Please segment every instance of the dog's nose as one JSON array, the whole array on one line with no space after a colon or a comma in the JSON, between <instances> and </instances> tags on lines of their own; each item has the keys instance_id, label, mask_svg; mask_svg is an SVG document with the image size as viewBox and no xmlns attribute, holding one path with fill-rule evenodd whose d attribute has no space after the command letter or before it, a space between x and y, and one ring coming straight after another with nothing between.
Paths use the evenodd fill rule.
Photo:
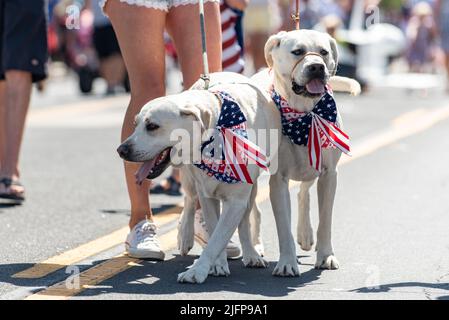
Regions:
<instances>
[{"instance_id":1,"label":"dog's nose","mask_svg":"<svg viewBox=\"0 0 449 320\"><path fill-rule=\"evenodd\" d=\"M130 152L130 148L128 144L122 144L118 147L117 151L121 158L125 159L129 156Z\"/></svg>"},{"instance_id":2,"label":"dog's nose","mask_svg":"<svg viewBox=\"0 0 449 320\"><path fill-rule=\"evenodd\" d=\"M325 67L323 64L319 63L314 63L316 64L312 64L307 67L307 73L310 79L311 78L323 78L325 73Z\"/></svg>"}]
</instances>

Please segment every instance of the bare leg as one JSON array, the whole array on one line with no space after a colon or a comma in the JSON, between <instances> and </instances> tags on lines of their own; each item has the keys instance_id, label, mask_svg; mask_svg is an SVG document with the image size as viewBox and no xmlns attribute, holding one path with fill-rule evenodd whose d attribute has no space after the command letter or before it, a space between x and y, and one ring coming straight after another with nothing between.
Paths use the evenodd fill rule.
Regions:
<instances>
[{"instance_id":1,"label":"bare leg","mask_svg":"<svg viewBox=\"0 0 449 320\"><path fill-rule=\"evenodd\" d=\"M14 70L10 70L5 73L6 82L5 87L3 118L2 124L4 128L2 150L0 153L2 155L0 173L0 177L8 177L14 179L18 179L20 174L18 169L19 161L19 156L23 135L26 117L29 106L32 82L31 75L29 72ZM24 192L23 187L17 186L11 186L9 190L0 190L0 193L9 192L20 193ZM0 185L0 189L4 187Z\"/></svg>"},{"instance_id":2,"label":"bare leg","mask_svg":"<svg viewBox=\"0 0 449 320\"><path fill-rule=\"evenodd\" d=\"M252 59L253 59L254 68L256 72L260 70L262 68L266 67L266 62L264 54L264 47L266 42L268 38L268 35L264 33L258 32L260 33L254 33L250 35L249 39L249 45Z\"/></svg>"},{"instance_id":3,"label":"bare leg","mask_svg":"<svg viewBox=\"0 0 449 320\"><path fill-rule=\"evenodd\" d=\"M201 37L199 20L198 15L198 6L195 4L175 7L170 10L167 16L167 29L173 40L177 50L183 76L183 82L184 88L189 88L198 80L203 71L201 45ZM204 6L205 10L206 36L208 59L210 72L216 72L221 71L221 50L222 46L221 39L221 28L219 7L218 3L207 2ZM189 23L179 23L182 21L189 21Z\"/></svg>"},{"instance_id":4,"label":"bare leg","mask_svg":"<svg viewBox=\"0 0 449 320\"><path fill-rule=\"evenodd\" d=\"M134 6L114 0L109 0L105 9L110 18L119 42L125 64L129 74L131 89L131 99L123 123L121 141L125 140L133 131L133 122L135 116L146 102L165 94L165 53L163 35L166 13L160 10ZM138 168L138 164L125 163L125 173L131 205L131 216L129 224L130 228L146 218L152 219L148 193L149 183L145 182L140 186L136 184L134 174Z\"/></svg>"}]
</instances>

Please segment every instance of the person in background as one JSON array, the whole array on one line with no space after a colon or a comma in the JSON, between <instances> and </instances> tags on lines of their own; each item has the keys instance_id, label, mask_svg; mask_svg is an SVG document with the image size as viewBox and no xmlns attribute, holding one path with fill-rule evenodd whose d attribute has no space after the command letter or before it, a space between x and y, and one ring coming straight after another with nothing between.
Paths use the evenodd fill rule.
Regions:
<instances>
[{"instance_id":1,"label":"person in background","mask_svg":"<svg viewBox=\"0 0 449 320\"><path fill-rule=\"evenodd\" d=\"M445 64L447 77L447 92L449 92L449 1L445 0L437 0L435 5L435 9L437 22L437 30L438 28L441 43L441 47L443 51L444 55Z\"/></svg>"},{"instance_id":2,"label":"person in background","mask_svg":"<svg viewBox=\"0 0 449 320\"><path fill-rule=\"evenodd\" d=\"M115 94L125 81L126 74L126 70L115 33L110 21L103 13L99 5L101 0L86 0L88 5L90 1L90 7L94 15L94 21L93 42L100 64L100 73L107 83L106 95L110 95Z\"/></svg>"},{"instance_id":3,"label":"person in background","mask_svg":"<svg viewBox=\"0 0 449 320\"><path fill-rule=\"evenodd\" d=\"M256 72L266 67L264 48L266 42L269 36L279 30L281 26L281 19L280 12L277 0L251 0L246 11L244 20L246 37L248 43L247 50L252 61L254 70ZM282 0L287 2L290 0Z\"/></svg>"},{"instance_id":4,"label":"person in background","mask_svg":"<svg viewBox=\"0 0 449 320\"><path fill-rule=\"evenodd\" d=\"M26 117L30 101L32 83L46 79L48 54L47 49L47 3L43 0L0 0L0 198L12 200L19 203L25 200L25 190L20 181L19 156L24 130Z\"/></svg>"},{"instance_id":5,"label":"person in background","mask_svg":"<svg viewBox=\"0 0 449 320\"><path fill-rule=\"evenodd\" d=\"M222 32L222 67L223 71L226 71L239 73L243 73L245 64L244 57L244 46L243 23L243 19L244 11L248 5L249 0L222 0L220 4L220 9Z\"/></svg>"},{"instance_id":6,"label":"person in background","mask_svg":"<svg viewBox=\"0 0 449 320\"><path fill-rule=\"evenodd\" d=\"M411 72L424 72L426 65L434 60L435 50L435 46L434 46L437 35L437 31L435 21L433 15L432 7L426 2L418 2L413 8L411 17L406 30L406 34L408 42L407 55L407 59L409 66Z\"/></svg>"}]
</instances>

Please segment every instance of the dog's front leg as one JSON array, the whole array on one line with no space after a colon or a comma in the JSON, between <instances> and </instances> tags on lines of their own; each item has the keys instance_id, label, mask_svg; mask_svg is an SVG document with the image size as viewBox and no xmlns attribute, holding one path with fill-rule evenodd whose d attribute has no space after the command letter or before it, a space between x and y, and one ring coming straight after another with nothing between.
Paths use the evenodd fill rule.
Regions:
<instances>
[{"instance_id":1,"label":"dog's front leg","mask_svg":"<svg viewBox=\"0 0 449 320\"><path fill-rule=\"evenodd\" d=\"M230 199L223 202L223 212L215 229L206 247L203 251L200 257L190 269L178 275L178 282L203 283L207 277L209 271L216 261L219 256L224 250L227 244L231 238L247 209L249 199ZM230 273L226 263L227 269L225 275L229 275ZM206 209L203 204L203 202L201 202L204 211Z\"/></svg>"},{"instance_id":2,"label":"dog's front leg","mask_svg":"<svg viewBox=\"0 0 449 320\"><path fill-rule=\"evenodd\" d=\"M279 240L280 256L278 263L273 271L273 275L278 276L299 276L299 270L296 255L296 251L294 239L291 230L291 212L289 191L287 178L283 177L279 174L270 176L270 198L275 218L278 236Z\"/></svg>"},{"instance_id":3,"label":"dog's front leg","mask_svg":"<svg viewBox=\"0 0 449 320\"><path fill-rule=\"evenodd\" d=\"M260 211L258 217L256 217L250 221L250 216L252 212L254 215L254 208L256 205L255 200L257 193L257 184L258 183L254 184L251 192L251 196L249 204L242 220L239 225L239 236L242 246L243 258L243 262L246 267L253 267L255 268L268 267L268 262L264 260L260 254L256 249L254 245L253 238L254 234L252 234L253 229L257 228L257 235L259 235L257 238L260 240ZM251 225L255 222L259 224L254 227ZM253 221L257 219L258 221Z\"/></svg>"},{"instance_id":4,"label":"dog's front leg","mask_svg":"<svg viewBox=\"0 0 449 320\"><path fill-rule=\"evenodd\" d=\"M219 220L220 214L220 201L216 199L208 198L202 198L201 203L202 209L201 209L205 224L209 234L209 239L214 231L216 227ZM209 270L209 275L218 276L225 276L229 275L229 269L227 259L226 251L224 250L219 253L218 257L212 264Z\"/></svg>"},{"instance_id":5,"label":"dog's front leg","mask_svg":"<svg viewBox=\"0 0 449 320\"><path fill-rule=\"evenodd\" d=\"M318 192L319 218L319 224L317 234L317 246L316 244L317 258L315 268L328 269L338 269L339 265L338 261L334 255L331 239L332 219L332 213L337 181L337 173L335 168L333 169L325 169L321 174L318 180L317 190Z\"/></svg>"}]
</instances>

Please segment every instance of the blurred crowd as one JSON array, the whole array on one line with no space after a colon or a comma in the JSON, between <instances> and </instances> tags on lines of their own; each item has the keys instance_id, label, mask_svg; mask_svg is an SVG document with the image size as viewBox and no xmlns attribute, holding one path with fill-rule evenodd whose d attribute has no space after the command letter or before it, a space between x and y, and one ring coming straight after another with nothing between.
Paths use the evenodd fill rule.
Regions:
<instances>
[{"instance_id":1,"label":"blurred crowd","mask_svg":"<svg viewBox=\"0 0 449 320\"><path fill-rule=\"evenodd\" d=\"M361 62L360 55L367 56L364 61L369 60L369 54L360 48L373 36L353 36L354 32L362 32L377 24L386 24L399 30L403 38L389 39L397 42L394 50L387 50L381 72L385 74L394 58L400 58L407 62L409 72L441 73L445 69L449 74L449 1L431 0L300 0L300 20L302 29L315 29L328 32L338 40L341 56L339 74L356 78L364 84L368 81L369 76L361 74L357 70ZM107 83L106 95L129 90L129 84L117 41L111 24L98 5L101 0L49 0L49 30L48 38L50 56L53 61L62 61L78 74L80 91L84 93L91 93L93 80L98 77L104 78ZM223 69L251 74L265 66L263 47L269 35L281 30L294 30L294 23L291 16L295 11L295 0L224 0L222 4L222 19L227 19L232 12L234 33L237 37L237 43L231 48L223 48ZM167 57L176 63L176 50L167 35L166 46ZM73 4L80 8L79 17L74 19ZM223 30L223 47L227 41L228 30ZM67 23L76 23L72 29L67 28ZM391 29L384 29L387 39ZM380 42L376 46L388 46ZM381 31L376 29L378 39Z\"/></svg>"}]
</instances>

